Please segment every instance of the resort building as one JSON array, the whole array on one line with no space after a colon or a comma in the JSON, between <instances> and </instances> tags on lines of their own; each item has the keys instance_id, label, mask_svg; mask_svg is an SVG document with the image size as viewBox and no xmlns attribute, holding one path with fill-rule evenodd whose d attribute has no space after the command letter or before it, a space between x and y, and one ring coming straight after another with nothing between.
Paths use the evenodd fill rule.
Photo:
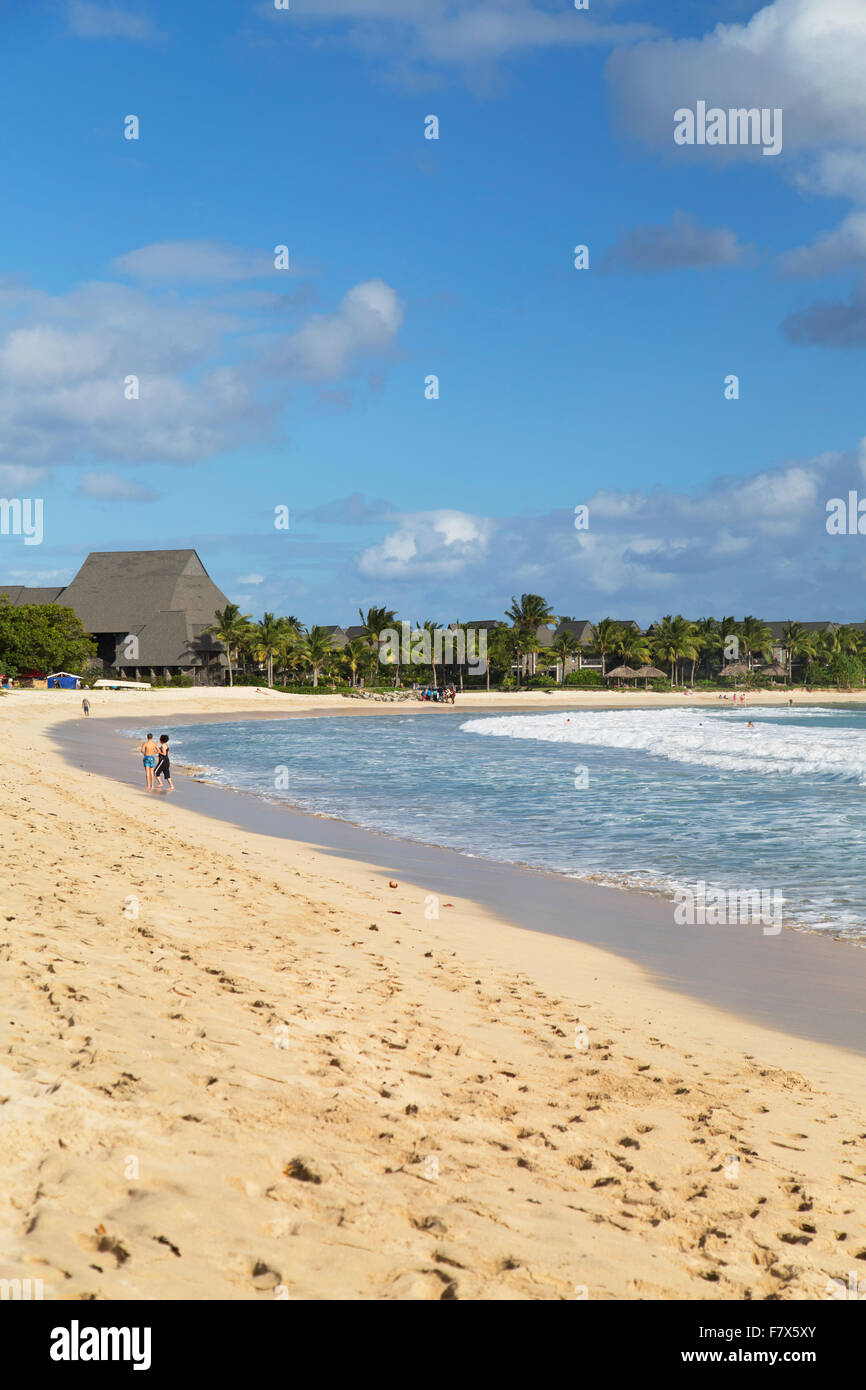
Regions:
<instances>
[{"instance_id":1,"label":"resort building","mask_svg":"<svg viewBox=\"0 0 866 1390\"><path fill-rule=\"evenodd\" d=\"M114 672L123 679L148 681L187 674L200 684L223 684L226 661L222 644L206 632L217 609L224 609L229 601L209 577L195 549L159 551L91 552L69 585L55 589L0 586L0 593L15 605L52 603L71 608L97 643L97 663L103 673Z\"/></svg>"}]
</instances>

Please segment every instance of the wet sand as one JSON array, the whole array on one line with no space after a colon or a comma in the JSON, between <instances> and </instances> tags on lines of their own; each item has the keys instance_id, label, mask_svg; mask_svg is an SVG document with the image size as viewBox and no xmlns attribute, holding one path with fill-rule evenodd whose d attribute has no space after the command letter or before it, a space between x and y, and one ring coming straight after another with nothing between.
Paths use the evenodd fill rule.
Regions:
<instances>
[{"instance_id":1,"label":"wet sand","mask_svg":"<svg viewBox=\"0 0 866 1390\"><path fill-rule=\"evenodd\" d=\"M593 885L527 867L501 863L378 833L335 818L311 815L260 798L185 777L176 761L184 806L254 833L311 844L327 853L377 867L379 874L412 882L427 892L473 900L492 914L517 926L580 941L611 951L644 968L659 985L712 1004L751 1021L808 1039L841 1046L866 1054L866 950L846 942L785 928L777 935L765 935L759 925L677 926L672 903L658 895ZM112 720L114 732L108 739L102 721L59 723L52 733L66 759L137 787L140 781L138 761L130 756L130 742L119 730L141 730L141 720ZM174 724L209 722L189 715L175 719ZM463 714L443 710L434 717L462 720Z\"/></svg>"}]
</instances>

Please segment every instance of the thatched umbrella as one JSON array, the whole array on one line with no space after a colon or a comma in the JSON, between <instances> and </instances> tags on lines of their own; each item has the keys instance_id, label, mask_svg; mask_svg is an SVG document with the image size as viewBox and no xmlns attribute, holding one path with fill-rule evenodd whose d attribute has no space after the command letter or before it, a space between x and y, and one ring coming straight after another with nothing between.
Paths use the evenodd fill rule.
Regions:
<instances>
[{"instance_id":1,"label":"thatched umbrella","mask_svg":"<svg viewBox=\"0 0 866 1390\"><path fill-rule=\"evenodd\" d=\"M626 665L622 665L606 673L605 680L618 679L635 679L639 673Z\"/></svg>"},{"instance_id":2,"label":"thatched umbrella","mask_svg":"<svg viewBox=\"0 0 866 1390\"><path fill-rule=\"evenodd\" d=\"M787 672L786 668L776 661L760 668L759 674L775 678L780 677L787 677Z\"/></svg>"},{"instance_id":3,"label":"thatched umbrella","mask_svg":"<svg viewBox=\"0 0 866 1390\"><path fill-rule=\"evenodd\" d=\"M648 681L650 678L657 679L659 678L664 679L668 676L666 673L651 665L645 665L637 670L636 676L645 678L645 689L648 689Z\"/></svg>"},{"instance_id":4,"label":"thatched umbrella","mask_svg":"<svg viewBox=\"0 0 866 1390\"><path fill-rule=\"evenodd\" d=\"M736 662L723 667L719 674L723 678L737 678L741 676L751 674L750 668L744 663L740 662Z\"/></svg>"}]
</instances>

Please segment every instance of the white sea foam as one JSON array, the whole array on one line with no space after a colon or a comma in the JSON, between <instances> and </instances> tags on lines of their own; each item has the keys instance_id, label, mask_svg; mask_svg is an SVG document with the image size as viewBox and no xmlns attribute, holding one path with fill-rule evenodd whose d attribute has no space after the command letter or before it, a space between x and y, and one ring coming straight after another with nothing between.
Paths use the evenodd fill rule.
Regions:
<instances>
[{"instance_id":1,"label":"white sea foam","mask_svg":"<svg viewBox=\"0 0 866 1390\"><path fill-rule=\"evenodd\" d=\"M503 716L469 720L461 725L461 731L476 735L635 751L679 763L750 775L807 776L866 785L866 733L846 728L805 728L782 715L770 719L754 710L691 709L599 711Z\"/></svg>"}]
</instances>

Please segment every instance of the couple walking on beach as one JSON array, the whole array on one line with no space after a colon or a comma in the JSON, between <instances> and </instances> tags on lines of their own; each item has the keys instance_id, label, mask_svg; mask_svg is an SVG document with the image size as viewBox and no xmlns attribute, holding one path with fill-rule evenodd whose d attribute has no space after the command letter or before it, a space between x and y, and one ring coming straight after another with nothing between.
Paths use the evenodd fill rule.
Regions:
<instances>
[{"instance_id":1,"label":"couple walking on beach","mask_svg":"<svg viewBox=\"0 0 866 1390\"><path fill-rule=\"evenodd\" d=\"M153 733L148 733L145 741L141 746L140 751L143 757L143 765L145 771L146 789L151 790L156 788L158 784L156 779L162 777L168 790L174 790L170 769L169 736L164 734L160 736L159 744L154 742Z\"/></svg>"}]
</instances>

